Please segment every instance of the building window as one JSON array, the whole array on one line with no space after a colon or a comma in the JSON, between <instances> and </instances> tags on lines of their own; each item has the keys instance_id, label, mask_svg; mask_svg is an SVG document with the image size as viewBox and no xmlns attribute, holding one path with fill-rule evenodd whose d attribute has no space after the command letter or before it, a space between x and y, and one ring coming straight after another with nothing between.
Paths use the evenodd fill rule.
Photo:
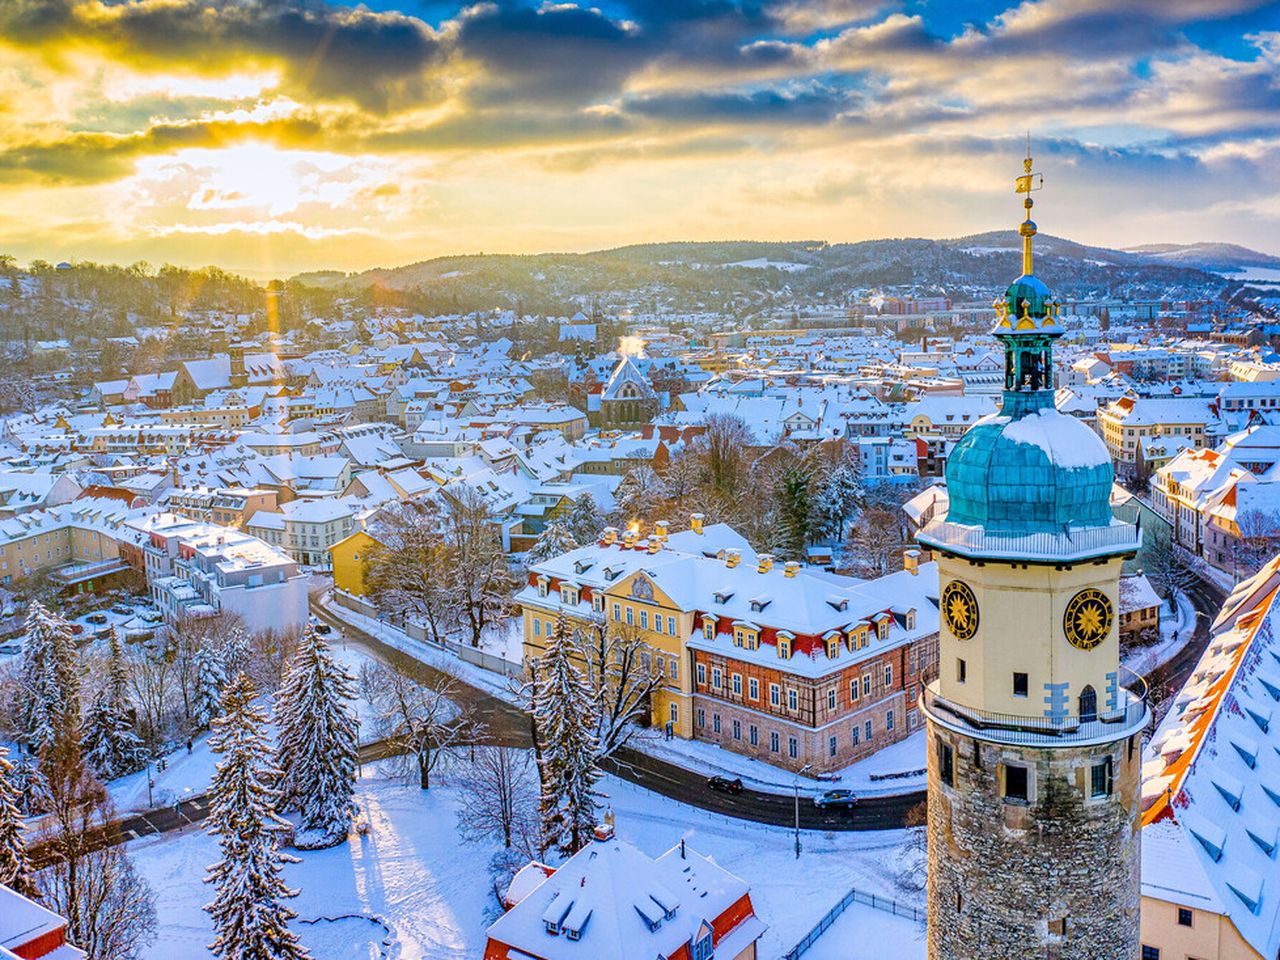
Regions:
<instances>
[{"instance_id":1,"label":"building window","mask_svg":"<svg viewBox=\"0 0 1280 960\"><path fill-rule=\"evenodd\" d=\"M613 618L616 622L621 620L621 609L619 604L615 602L613 605Z\"/></svg>"},{"instance_id":2,"label":"building window","mask_svg":"<svg viewBox=\"0 0 1280 960\"><path fill-rule=\"evenodd\" d=\"M779 735L777 731L770 731L770 750L775 753L779 751Z\"/></svg>"},{"instance_id":3,"label":"building window","mask_svg":"<svg viewBox=\"0 0 1280 960\"><path fill-rule=\"evenodd\" d=\"M838 750L838 740L836 736L830 736L828 745L830 757L836 757Z\"/></svg>"},{"instance_id":4,"label":"building window","mask_svg":"<svg viewBox=\"0 0 1280 960\"><path fill-rule=\"evenodd\" d=\"M893 682L893 670L891 664L886 664L884 668L884 682L886 688L892 688Z\"/></svg>"},{"instance_id":5,"label":"building window","mask_svg":"<svg viewBox=\"0 0 1280 960\"><path fill-rule=\"evenodd\" d=\"M732 724L732 735L735 740L741 740L741 724L739 719L733 719Z\"/></svg>"},{"instance_id":6,"label":"building window","mask_svg":"<svg viewBox=\"0 0 1280 960\"><path fill-rule=\"evenodd\" d=\"M741 648L743 645L743 632L740 628L734 631L734 646Z\"/></svg>"},{"instance_id":7,"label":"building window","mask_svg":"<svg viewBox=\"0 0 1280 960\"><path fill-rule=\"evenodd\" d=\"M887 731L891 731L894 729L895 723L894 711L891 709L887 711L885 726Z\"/></svg>"},{"instance_id":8,"label":"building window","mask_svg":"<svg viewBox=\"0 0 1280 960\"><path fill-rule=\"evenodd\" d=\"M1013 675L1013 696L1018 697L1024 697L1028 696L1029 687L1028 674L1021 672L1015 672Z\"/></svg>"},{"instance_id":9,"label":"building window","mask_svg":"<svg viewBox=\"0 0 1280 960\"><path fill-rule=\"evenodd\" d=\"M958 683L962 683L966 682L967 676L967 666L966 661L962 658L957 658L956 665L956 679Z\"/></svg>"},{"instance_id":10,"label":"building window","mask_svg":"<svg viewBox=\"0 0 1280 960\"><path fill-rule=\"evenodd\" d=\"M873 738L873 723L871 719L867 719L864 724L864 737L867 742L870 742Z\"/></svg>"},{"instance_id":11,"label":"building window","mask_svg":"<svg viewBox=\"0 0 1280 960\"><path fill-rule=\"evenodd\" d=\"M702 708L698 708L696 712L697 724L699 728L705 728L705 710Z\"/></svg>"},{"instance_id":12,"label":"building window","mask_svg":"<svg viewBox=\"0 0 1280 960\"><path fill-rule=\"evenodd\" d=\"M954 753L951 746L939 739L937 743L937 759L940 779L942 783L950 787L954 787Z\"/></svg>"},{"instance_id":13,"label":"building window","mask_svg":"<svg viewBox=\"0 0 1280 960\"><path fill-rule=\"evenodd\" d=\"M854 678L850 683L850 697L851 701L856 702L859 698L859 682L857 678Z\"/></svg>"},{"instance_id":14,"label":"building window","mask_svg":"<svg viewBox=\"0 0 1280 960\"><path fill-rule=\"evenodd\" d=\"M829 659L835 659L838 657L839 647L839 642L838 638L833 638L826 641L826 654Z\"/></svg>"},{"instance_id":15,"label":"building window","mask_svg":"<svg viewBox=\"0 0 1280 960\"><path fill-rule=\"evenodd\" d=\"M860 726L856 723L852 726L850 738L852 745L856 747L860 741Z\"/></svg>"},{"instance_id":16,"label":"building window","mask_svg":"<svg viewBox=\"0 0 1280 960\"><path fill-rule=\"evenodd\" d=\"M706 668L704 663L698 663L696 667L697 682L699 686L705 686L706 680Z\"/></svg>"},{"instance_id":17,"label":"building window","mask_svg":"<svg viewBox=\"0 0 1280 960\"><path fill-rule=\"evenodd\" d=\"M715 625L713 621L704 619L703 624L703 631L705 639L709 640L713 640L715 635Z\"/></svg>"},{"instance_id":18,"label":"building window","mask_svg":"<svg viewBox=\"0 0 1280 960\"><path fill-rule=\"evenodd\" d=\"M719 734L721 731L721 718L718 713L714 713L712 717L712 725L714 733Z\"/></svg>"},{"instance_id":19,"label":"building window","mask_svg":"<svg viewBox=\"0 0 1280 960\"><path fill-rule=\"evenodd\" d=\"M865 696L869 696L871 692L871 678L870 674L862 676L862 694Z\"/></svg>"},{"instance_id":20,"label":"building window","mask_svg":"<svg viewBox=\"0 0 1280 960\"><path fill-rule=\"evenodd\" d=\"M593 596L593 610L599 613L603 613L604 609L604 599L601 595L597 594Z\"/></svg>"},{"instance_id":21,"label":"building window","mask_svg":"<svg viewBox=\"0 0 1280 960\"><path fill-rule=\"evenodd\" d=\"M669 662L669 676L672 681L677 681L679 677L679 659L673 656Z\"/></svg>"},{"instance_id":22,"label":"building window","mask_svg":"<svg viewBox=\"0 0 1280 960\"><path fill-rule=\"evenodd\" d=\"M789 689L787 692L787 697L788 709L794 712L798 710L798 696L797 691L793 689Z\"/></svg>"},{"instance_id":23,"label":"building window","mask_svg":"<svg viewBox=\"0 0 1280 960\"><path fill-rule=\"evenodd\" d=\"M539 596L544 598L548 595L549 587L548 581L544 578L540 578L537 583L537 591Z\"/></svg>"},{"instance_id":24,"label":"building window","mask_svg":"<svg viewBox=\"0 0 1280 960\"><path fill-rule=\"evenodd\" d=\"M749 743L753 746L758 746L758 727L752 723L748 729L748 735Z\"/></svg>"},{"instance_id":25,"label":"building window","mask_svg":"<svg viewBox=\"0 0 1280 960\"><path fill-rule=\"evenodd\" d=\"M778 656L783 659L790 659L791 655L791 642L789 638L779 637L777 641Z\"/></svg>"},{"instance_id":26,"label":"building window","mask_svg":"<svg viewBox=\"0 0 1280 960\"><path fill-rule=\"evenodd\" d=\"M1141 960L1160 960L1161 953L1159 948L1143 944L1142 951Z\"/></svg>"},{"instance_id":27,"label":"building window","mask_svg":"<svg viewBox=\"0 0 1280 960\"><path fill-rule=\"evenodd\" d=\"M770 704L775 707L780 705L780 688L778 684L771 683L769 686Z\"/></svg>"},{"instance_id":28,"label":"building window","mask_svg":"<svg viewBox=\"0 0 1280 960\"><path fill-rule=\"evenodd\" d=\"M667 616L667 633L673 636L676 634L676 622L674 616Z\"/></svg>"},{"instance_id":29,"label":"building window","mask_svg":"<svg viewBox=\"0 0 1280 960\"><path fill-rule=\"evenodd\" d=\"M649 620L648 611L642 610L640 613L640 625L642 629L648 629L649 625Z\"/></svg>"},{"instance_id":30,"label":"building window","mask_svg":"<svg viewBox=\"0 0 1280 960\"><path fill-rule=\"evenodd\" d=\"M1179 907L1177 910L1177 922L1179 926L1193 927L1193 912L1190 908Z\"/></svg>"},{"instance_id":31,"label":"building window","mask_svg":"<svg viewBox=\"0 0 1280 960\"><path fill-rule=\"evenodd\" d=\"M795 737L788 737L788 754L790 758L794 759L798 757L798 744Z\"/></svg>"},{"instance_id":32,"label":"building window","mask_svg":"<svg viewBox=\"0 0 1280 960\"><path fill-rule=\"evenodd\" d=\"M1112 762L1111 757L1107 757L1103 761L1093 764L1091 770L1091 797L1098 798L1109 796L1112 791Z\"/></svg>"},{"instance_id":33,"label":"building window","mask_svg":"<svg viewBox=\"0 0 1280 960\"><path fill-rule=\"evenodd\" d=\"M1004 769L1005 781L1004 798L1008 801L1018 803L1027 803L1029 798L1028 785L1028 768L1014 765L1006 765Z\"/></svg>"},{"instance_id":34,"label":"building window","mask_svg":"<svg viewBox=\"0 0 1280 960\"><path fill-rule=\"evenodd\" d=\"M741 674L735 673L732 676L732 687L734 695L740 697L742 693L742 679Z\"/></svg>"},{"instance_id":35,"label":"building window","mask_svg":"<svg viewBox=\"0 0 1280 960\"><path fill-rule=\"evenodd\" d=\"M541 621L537 619L533 619L533 632L535 636L541 636Z\"/></svg>"},{"instance_id":36,"label":"building window","mask_svg":"<svg viewBox=\"0 0 1280 960\"><path fill-rule=\"evenodd\" d=\"M678 704L672 701L669 705L669 719L673 724L678 722L679 718Z\"/></svg>"},{"instance_id":37,"label":"building window","mask_svg":"<svg viewBox=\"0 0 1280 960\"><path fill-rule=\"evenodd\" d=\"M837 695L835 687L828 690L827 701L828 709L835 710L837 705Z\"/></svg>"},{"instance_id":38,"label":"building window","mask_svg":"<svg viewBox=\"0 0 1280 960\"><path fill-rule=\"evenodd\" d=\"M720 668L717 667L712 669L712 688L718 690L722 687L722 672Z\"/></svg>"},{"instance_id":39,"label":"building window","mask_svg":"<svg viewBox=\"0 0 1280 960\"><path fill-rule=\"evenodd\" d=\"M654 628L657 633L663 633L663 621L661 615L655 615L654 620Z\"/></svg>"},{"instance_id":40,"label":"building window","mask_svg":"<svg viewBox=\"0 0 1280 960\"><path fill-rule=\"evenodd\" d=\"M757 702L759 698L759 680L754 677L748 679L748 694L750 699Z\"/></svg>"},{"instance_id":41,"label":"building window","mask_svg":"<svg viewBox=\"0 0 1280 960\"><path fill-rule=\"evenodd\" d=\"M634 624L634 611L632 607L627 607L625 613L626 622L629 626Z\"/></svg>"}]
</instances>

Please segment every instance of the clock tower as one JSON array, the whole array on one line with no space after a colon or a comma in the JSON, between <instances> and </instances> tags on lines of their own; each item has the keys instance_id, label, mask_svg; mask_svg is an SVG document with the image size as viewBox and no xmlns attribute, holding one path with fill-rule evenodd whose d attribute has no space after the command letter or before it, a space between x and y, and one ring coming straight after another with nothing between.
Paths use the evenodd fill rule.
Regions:
<instances>
[{"instance_id":1,"label":"clock tower","mask_svg":"<svg viewBox=\"0 0 1280 960\"><path fill-rule=\"evenodd\" d=\"M1005 347L1005 382L1001 411L978 422L955 446L947 465L948 514L929 523L917 538L938 555L941 618L938 673L923 688L921 700L928 735L929 960L960 960L1044 957L1072 960L1130 960L1138 956L1140 734L1148 718L1144 685L1120 668L1116 610L1121 563L1140 545L1140 530L1111 516L1113 469L1105 444L1090 428L1054 408L1053 342L1062 335L1058 304L1033 272L1031 194L1041 185L1028 154L1016 191L1023 194L1022 273L996 302L995 335Z\"/></svg>"}]
</instances>

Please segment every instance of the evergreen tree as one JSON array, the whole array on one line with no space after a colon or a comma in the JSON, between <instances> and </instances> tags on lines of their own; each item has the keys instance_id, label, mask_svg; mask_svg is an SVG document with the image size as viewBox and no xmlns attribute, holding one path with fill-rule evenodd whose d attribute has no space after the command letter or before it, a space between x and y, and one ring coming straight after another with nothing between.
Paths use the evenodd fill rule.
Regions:
<instances>
[{"instance_id":1,"label":"evergreen tree","mask_svg":"<svg viewBox=\"0 0 1280 960\"><path fill-rule=\"evenodd\" d=\"M77 653L69 624L36 601L32 601L26 618L24 648L19 680L22 697L19 720L24 739L33 751L41 754L69 738L76 738L80 719Z\"/></svg>"},{"instance_id":2,"label":"evergreen tree","mask_svg":"<svg viewBox=\"0 0 1280 960\"><path fill-rule=\"evenodd\" d=\"M227 673L223 655L207 643L198 649L193 658L193 668L195 675L194 689L192 705L192 719L199 729L207 728L220 713L222 693L226 682Z\"/></svg>"},{"instance_id":3,"label":"evergreen tree","mask_svg":"<svg viewBox=\"0 0 1280 960\"><path fill-rule=\"evenodd\" d=\"M779 526L776 542L778 551L784 558L803 561L806 549L812 538L811 520L812 514L812 497L810 492L812 473L808 465L800 460L782 469L774 484Z\"/></svg>"},{"instance_id":4,"label":"evergreen tree","mask_svg":"<svg viewBox=\"0 0 1280 960\"><path fill-rule=\"evenodd\" d=\"M223 715L215 720L209 746L223 757L212 780L210 812L205 828L218 838L221 860L209 868L205 882L215 885L215 898L204 909L212 916L217 936L209 949L222 960L299 960L310 956L287 925L296 915L281 902L297 894L285 886L281 873L283 863L297 860L279 851L277 834L287 826L273 811L279 793L271 785L279 773L261 761L269 749L263 730L267 717L253 702L256 692L248 676L241 672L230 682L223 697Z\"/></svg>"},{"instance_id":5,"label":"evergreen tree","mask_svg":"<svg viewBox=\"0 0 1280 960\"><path fill-rule=\"evenodd\" d=\"M107 681L96 697L86 717L82 742L85 760L101 780L108 780L137 771L145 765L147 752L142 740L135 732L128 712L129 704L125 666L118 634L113 631L111 639Z\"/></svg>"},{"instance_id":6,"label":"evergreen tree","mask_svg":"<svg viewBox=\"0 0 1280 960\"><path fill-rule=\"evenodd\" d=\"M601 775L596 765L597 750L595 701L588 680L570 658L573 646L565 616L561 610L545 654L537 663L534 697L535 727L539 741L538 759L542 793L540 807L542 811L544 843L548 848L554 844L567 856L583 848L595 826L596 796L595 785Z\"/></svg>"},{"instance_id":7,"label":"evergreen tree","mask_svg":"<svg viewBox=\"0 0 1280 960\"><path fill-rule=\"evenodd\" d=\"M843 458L820 484L813 505L815 532L837 543L843 542L845 525L848 519L853 516L862 504L865 496L859 451L855 450Z\"/></svg>"},{"instance_id":8,"label":"evergreen tree","mask_svg":"<svg viewBox=\"0 0 1280 960\"><path fill-rule=\"evenodd\" d=\"M329 847L346 839L354 810L353 798L358 749L356 721L351 706L354 696L353 678L335 661L313 628L309 626L303 635L286 674L276 705L277 739L276 757L280 772L281 810L299 810L303 832L311 836L299 839L298 845L306 848Z\"/></svg>"},{"instance_id":9,"label":"evergreen tree","mask_svg":"<svg viewBox=\"0 0 1280 960\"><path fill-rule=\"evenodd\" d=\"M14 777L14 765L7 759L8 751L0 747L0 883L26 896L34 898L39 894L33 882L22 830L19 786Z\"/></svg>"},{"instance_id":10,"label":"evergreen tree","mask_svg":"<svg viewBox=\"0 0 1280 960\"><path fill-rule=\"evenodd\" d=\"M556 518L549 521L527 555L527 560L531 564L554 558L578 548L579 544L575 537L569 524L564 519Z\"/></svg>"},{"instance_id":11,"label":"evergreen tree","mask_svg":"<svg viewBox=\"0 0 1280 960\"><path fill-rule=\"evenodd\" d=\"M568 526L574 540L579 545L589 543L597 538L604 524L593 495L584 492L574 503L567 517Z\"/></svg>"}]
</instances>

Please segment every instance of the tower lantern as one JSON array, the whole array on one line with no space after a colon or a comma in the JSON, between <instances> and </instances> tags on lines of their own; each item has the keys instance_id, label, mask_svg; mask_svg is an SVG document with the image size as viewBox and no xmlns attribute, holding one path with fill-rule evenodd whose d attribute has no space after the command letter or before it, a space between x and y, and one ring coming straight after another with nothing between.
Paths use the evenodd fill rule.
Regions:
<instances>
[{"instance_id":1,"label":"tower lantern","mask_svg":"<svg viewBox=\"0 0 1280 960\"><path fill-rule=\"evenodd\" d=\"M1023 196L1022 273L996 302L995 334L1006 351L1002 409L978 422L956 445L947 465L948 513L925 527L917 538L939 556L940 639L938 673L925 684L920 698L929 736L929 960L1046 956L1069 960L1132 960L1138 952L1140 734L1148 715L1142 682L1121 675L1116 611L1121 563L1140 546L1140 530L1113 518L1109 502L1114 473L1107 449L1092 429L1054 408L1053 344L1062 334L1059 305L1033 270L1032 192L1042 184L1029 154L1015 188Z\"/></svg>"}]
</instances>

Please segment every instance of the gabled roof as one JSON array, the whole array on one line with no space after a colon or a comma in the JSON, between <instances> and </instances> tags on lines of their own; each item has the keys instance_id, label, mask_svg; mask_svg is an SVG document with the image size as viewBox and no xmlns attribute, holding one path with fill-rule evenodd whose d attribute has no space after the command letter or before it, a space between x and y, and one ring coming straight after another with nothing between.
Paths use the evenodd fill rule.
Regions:
<instances>
[{"instance_id":1,"label":"gabled roof","mask_svg":"<svg viewBox=\"0 0 1280 960\"><path fill-rule=\"evenodd\" d=\"M603 400L611 400L620 399L620 393L624 385L629 383L634 385L640 397L646 399L656 398L656 394L650 382L640 371L632 357L624 356L618 364L606 384L601 395Z\"/></svg>"}]
</instances>

